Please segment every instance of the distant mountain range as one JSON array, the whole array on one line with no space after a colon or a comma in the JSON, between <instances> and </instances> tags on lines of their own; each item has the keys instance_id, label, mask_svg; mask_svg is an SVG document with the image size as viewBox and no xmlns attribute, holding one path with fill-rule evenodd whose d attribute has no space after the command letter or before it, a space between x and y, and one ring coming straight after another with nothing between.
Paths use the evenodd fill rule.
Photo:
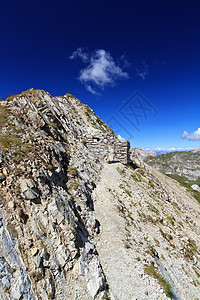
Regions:
<instances>
[{"instance_id":1,"label":"distant mountain range","mask_svg":"<svg viewBox=\"0 0 200 300\"><path fill-rule=\"evenodd\" d=\"M196 149L191 151L191 152L196 153L200 153L200 148Z\"/></svg>"},{"instance_id":2,"label":"distant mountain range","mask_svg":"<svg viewBox=\"0 0 200 300\"><path fill-rule=\"evenodd\" d=\"M147 149L143 151L150 152L156 152L158 156L159 155L173 152L179 151L177 152L189 152L200 153L200 148L196 149L188 148L190 149L186 148L155 148L151 149Z\"/></svg>"},{"instance_id":3,"label":"distant mountain range","mask_svg":"<svg viewBox=\"0 0 200 300\"><path fill-rule=\"evenodd\" d=\"M188 180L197 180L200 176L200 152L196 152L196 149L195 151L185 152L187 151L177 152L179 151L164 154L160 155L158 155L155 157L150 157L150 156L145 159L145 162L152 166L156 169L165 174L177 174L181 176L185 176Z\"/></svg>"},{"instance_id":4,"label":"distant mountain range","mask_svg":"<svg viewBox=\"0 0 200 300\"><path fill-rule=\"evenodd\" d=\"M155 169L174 179L187 188L188 191L192 192L195 198L200 202L200 192L199 194L200 188L200 149L196 149L191 151L173 152L155 156L157 157L148 156L143 160Z\"/></svg>"}]
</instances>

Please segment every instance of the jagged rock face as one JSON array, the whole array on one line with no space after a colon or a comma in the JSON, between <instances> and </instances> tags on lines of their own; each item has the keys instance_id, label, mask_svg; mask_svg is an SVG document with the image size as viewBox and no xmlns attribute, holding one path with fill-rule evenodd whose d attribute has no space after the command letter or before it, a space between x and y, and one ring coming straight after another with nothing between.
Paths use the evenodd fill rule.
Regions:
<instances>
[{"instance_id":1,"label":"jagged rock face","mask_svg":"<svg viewBox=\"0 0 200 300\"><path fill-rule=\"evenodd\" d=\"M142 149L138 148L132 148L130 151L130 155L133 156L133 159L135 155L136 156L141 160L143 160L149 157L153 157L157 156L157 153L154 151L146 151Z\"/></svg>"},{"instance_id":2,"label":"jagged rock face","mask_svg":"<svg viewBox=\"0 0 200 300\"><path fill-rule=\"evenodd\" d=\"M87 299L97 294L100 289L104 290L105 282L103 273L90 237L96 234L96 220L93 214L93 202L91 198L91 192L98 181L101 164L83 143L84 135L89 132L97 132L99 128L93 128L84 114L86 108L75 97L67 96L54 98L44 91L31 90L8 99L1 103L1 124L0 181L1 225L0 262L1 268L0 299L7 299L48 299L53 297L68 299L74 292L74 286L70 291L68 275L78 261L81 266L81 272L77 275L86 277L85 285L80 283L81 294ZM113 135L110 129L101 122L108 132ZM86 288L86 282L89 287L89 293Z\"/></svg>"},{"instance_id":3,"label":"jagged rock face","mask_svg":"<svg viewBox=\"0 0 200 300\"><path fill-rule=\"evenodd\" d=\"M200 272L200 246L199 241L200 227L199 216L200 210L199 205L192 195L177 183L149 167L138 157L132 156L134 163L130 166L125 166L119 162L109 164L104 161L112 162L108 157L99 157L100 152L87 146L87 136L105 136L107 140L118 141L110 128L87 107L74 97L68 94L63 97L52 97L46 92L32 89L19 95L10 97L0 105L0 126L1 132L0 149L0 299L84 299L118 299L122 300L137 299L169 299L170 293L163 284L163 278L170 282L175 299L198 299L200 294L199 276Z\"/></svg>"}]
</instances>

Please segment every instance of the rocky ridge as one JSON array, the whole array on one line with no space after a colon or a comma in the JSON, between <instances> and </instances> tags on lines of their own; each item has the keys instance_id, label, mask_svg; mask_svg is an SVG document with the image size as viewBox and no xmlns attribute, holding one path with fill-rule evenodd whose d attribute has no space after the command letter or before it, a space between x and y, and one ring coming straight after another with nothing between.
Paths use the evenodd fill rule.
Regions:
<instances>
[{"instance_id":1,"label":"rocky ridge","mask_svg":"<svg viewBox=\"0 0 200 300\"><path fill-rule=\"evenodd\" d=\"M137 156L140 160L143 160L149 157L153 157L157 156L157 153L154 151L146 151L140 148L132 148L130 151L130 155L133 155L133 157Z\"/></svg>"},{"instance_id":2,"label":"rocky ridge","mask_svg":"<svg viewBox=\"0 0 200 300\"><path fill-rule=\"evenodd\" d=\"M135 299L200 299L200 246L198 237L200 232L199 205L192 195L176 182L148 166L137 157L129 167L117 162L113 163L106 153L102 158L86 145L88 136L105 136L106 140L119 142L113 132L91 109L69 94L62 97L51 97L47 92L31 89L21 94L10 97L0 105L0 125L1 129L0 150L0 299L120 299L124 300Z\"/></svg>"},{"instance_id":3,"label":"rocky ridge","mask_svg":"<svg viewBox=\"0 0 200 300\"><path fill-rule=\"evenodd\" d=\"M148 164L152 166L156 169L165 174L175 174L175 173L181 176L183 175L189 179L194 181L200 177L200 154L197 150L189 152L183 152L185 151L180 152L176 151L177 152L168 153L156 156L157 157L147 157L145 160Z\"/></svg>"},{"instance_id":4,"label":"rocky ridge","mask_svg":"<svg viewBox=\"0 0 200 300\"><path fill-rule=\"evenodd\" d=\"M4 281L1 281L0 294L3 299L36 299L61 298L67 299L79 292L83 299L88 299L106 287L104 275L91 238L98 231L97 224L93 211L93 202L91 198L91 192L97 183L102 166L97 157L88 150L84 143L85 135L88 131L97 133L103 130L113 135L112 131L103 122L99 125L94 114L76 98L69 95L54 98L44 91L31 89L17 96L10 97L1 103L1 154L0 158L1 168L1 252L1 261ZM75 291L76 287L69 284L74 275L70 275L70 270L74 269L79 257L80 269L78 282L85 278L85 287L81 291ZM91 117L86 116L89 110L91 113Z\"/></svg>"}]
</instances>

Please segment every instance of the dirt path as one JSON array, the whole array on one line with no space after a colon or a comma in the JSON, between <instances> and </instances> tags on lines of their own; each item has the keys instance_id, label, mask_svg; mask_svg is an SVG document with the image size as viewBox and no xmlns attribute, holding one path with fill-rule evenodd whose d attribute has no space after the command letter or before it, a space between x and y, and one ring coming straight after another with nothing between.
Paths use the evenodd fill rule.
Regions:
<instances>
[{"instance_id":1,"label":"dirt path","mask_svg":"<svg viewBox=\"0 0 200 300\"><path fill-rule=\"evenodd\" d=\"M100 229L101 231L96 240L97 245L97 249L101 258L101 263L104 270L111 294L112 299L128 300L133 299L156 299L156 296L154 292L158 292L159 287L153 284L152 289L149 290L149 279L142 276L143 272L143 269L140 263L136 261L135 256L138 253L134 253L133 249L126 249L124 243L126 236L125 226L126 226L124 218L120 215L116 205L118 200L116 195L120 194L119 189L120 175L117 170L117 167L123 166L119 163L114 164L105 164L102 172L100 181L94 192L95 201L94 206L95 215L101 225ZM149 292L148 297L146 293L145 294L147 285ZM166 299L165 296L161 299Z\"/></svg>"}]
</instances>

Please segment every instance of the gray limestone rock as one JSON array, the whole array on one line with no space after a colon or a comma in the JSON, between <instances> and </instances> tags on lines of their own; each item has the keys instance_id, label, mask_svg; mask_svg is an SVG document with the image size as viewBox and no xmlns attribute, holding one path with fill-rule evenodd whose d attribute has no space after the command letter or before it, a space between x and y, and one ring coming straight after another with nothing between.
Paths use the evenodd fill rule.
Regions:
<instances>
[{"instance_id":1,"label":"gray limestone rock","mask_svg":"<svg viewBox=\"0 0 200 300\"><path fill-rule=\"evenodd\" d=\"M90 293L93 298L99 293L99 291L103 290L105 282L101 267L96 259L95 259L93 260L92 260L87 268L86 267L85 273L86 279L88 283L87 282L88 289Z\"/></svg>"},{"instance_id":2,"label":"gray limestone rock","mask_svg":"<svg viewBox=\"0 0 200 300\"><path fill-rule=\"evenodd\" d=\"M39 197L39 190L38 192L37 186L34 180L32 179L21 179L19 180L22 196L24 197L28 200L33 200Z\"/></svg>"}]
</instances>

